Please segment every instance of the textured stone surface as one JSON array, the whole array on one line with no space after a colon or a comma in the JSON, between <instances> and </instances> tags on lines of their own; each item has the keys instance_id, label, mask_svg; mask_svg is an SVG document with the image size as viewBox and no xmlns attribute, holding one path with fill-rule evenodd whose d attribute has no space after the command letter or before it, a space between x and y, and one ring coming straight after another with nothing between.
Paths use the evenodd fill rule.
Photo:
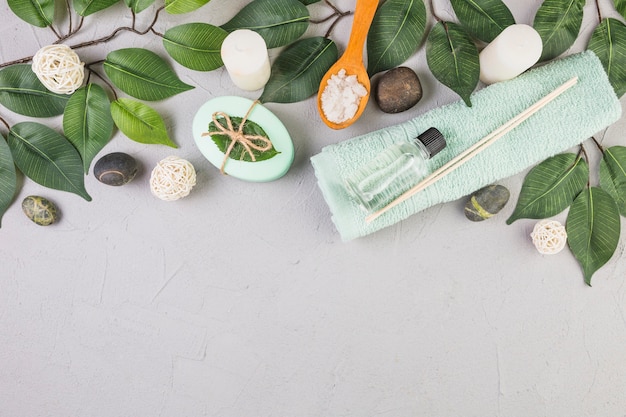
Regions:
<instances>
[{"instance_id":1,"label":"textured stone surface","mask_svg":"<svg viewBox=\"0 0 626 417\"><path fill-rule=\"evenodd\" d=\"M390 113L397 113L405 111L417 104L422 97L422 89L420 81L416 73L411 69L407 67L398 67L390 70L381 76L376 84L374 97L379 107L383 112Z\"/></svg>"},{"instance_id":2,"label":"textured stone surface","mask_svg":"<svg viewBox=\"0 0 626 417\"><path fill-rule=\"evenodd\" d=\"M47 226L53 223L57 220L57 210L55 205L46 198L38 196L27 196L22 202L22 209L25 215L36 224L43 226Z\"/></svg>"},{"instance_id":3,"label":"textured stone surface","mask_svg":"<svg viewBox=\"0 0 626 417\"><path fill-rule=\"evenodd\" d=\"M464 211L466 217L472 221L480 221L488 219L502 210L509 200L510 194L509 190L505 187L501 185L489 185L477 191L470 196L465 206Z\"/></svg>"}]
</instances>

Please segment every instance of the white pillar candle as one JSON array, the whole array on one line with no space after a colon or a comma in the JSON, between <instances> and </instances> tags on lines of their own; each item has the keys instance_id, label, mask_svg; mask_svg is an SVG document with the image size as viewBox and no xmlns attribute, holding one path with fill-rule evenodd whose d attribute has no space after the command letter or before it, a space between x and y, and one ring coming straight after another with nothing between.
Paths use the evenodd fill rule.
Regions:
<instances>
[{"instance_id":1,"label":"white pillar candle","mask_svg":"<svg viewBox=\"0 0 626 417\"><path fill-rule=\"evenodd\" d=\"M245 29L234 31L227 36L223 42L221 49L221 57L233 83L241 89L249 91L254 91L263 87L269 79L271 73L267 47L265 41L258 33Z\"/></svg>"},{"instance_id":2,"label":"white pillar candle","mask_svg":"<svg viewBox=\"0 0 626 417\"><path fill-rule=\"evenodd\" d=\"M514 24L506 28L488 45L483 49L479 55L480 67L480 80L485 83L489 84L514 78L535 64L541 56L542 52L542 41L540 36L536 30L530 26L523 24Z\"/></svg>"}]
</instances>

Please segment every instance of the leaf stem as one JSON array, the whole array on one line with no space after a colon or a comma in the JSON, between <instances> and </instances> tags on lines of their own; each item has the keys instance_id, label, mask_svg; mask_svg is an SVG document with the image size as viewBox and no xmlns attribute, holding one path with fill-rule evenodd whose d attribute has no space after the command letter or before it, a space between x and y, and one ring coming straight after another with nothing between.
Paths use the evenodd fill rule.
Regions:
<instances>
[{"instance_id":1,"label":"leaf stem","mask_svg":"<svg viewBox=\"0 0 626 417\"><path fill-rule=\"evenodd\" d=\"M442 22L442 19L438 17L438 16L435 11L434 2L433 0L430 0L430 3L431 13L434 19L438 22Z\"/></svg>"},{"instance_id":2,"label":"leaf stem","mask_svg":"<svg viewBox=\"0 0 626 417\"><path fill-rule=\"evenodd\" d=\"M600 151L604 154L604 149L603 147L593 135L591 138Z\"/></svg>"},{"instance_id":3,"label":"leaf stem","mask_svg":"<svg viewBox=\"0 0 626 417\"><path fill-rule=\"evenodd\" d=\"M85 65L85 67L89 72L89 78L91 74L92 74L99 78L102 82L103 81L112 92L115 100L119 99L118 98L117 94L114 87L113 86L108 80L92 68L93 65L97 65L105 61L103 60L99 60L101 61L96 61Z\"/></svg>"},{"instance_id":4,"label":"leaf stem","mask_svg":"<svg viewBox=\"0 0 626 417\"><path fill-rule=\"evenodd\" d=\"M8 132L10 132L11 129L10 126L6 120L0 116L0 122L6 127Z\"/></svg>"},{"instance_id":5,"label":"leaf stem","mask_svg":"<svg viewBox=\"0 0 626 417\"><path fill-rule=\"evenodd\" d=\"M601 23L603 18L602 17L601 11L600 9L599 0L597 0L595 1L597 13L598 19L598 23Z\"/></svg>"},{"instance_id":6,"label":"leaf stem","mask_svg":"<svg viewBox=\"0 0 626 417\"><path fill-rule=\"evenodd\" d=\"M585 145L581 143L580 145L580 149L578 154L577 159L580 158L581 152L583 156L585 161L589 164L589 159L588 155L584 146ZM590 178L588 175L587 184L587 188L591 187L590 186ZM575 166L577 163L578 162L575 162Z\"/></svg>"}]
</instances>

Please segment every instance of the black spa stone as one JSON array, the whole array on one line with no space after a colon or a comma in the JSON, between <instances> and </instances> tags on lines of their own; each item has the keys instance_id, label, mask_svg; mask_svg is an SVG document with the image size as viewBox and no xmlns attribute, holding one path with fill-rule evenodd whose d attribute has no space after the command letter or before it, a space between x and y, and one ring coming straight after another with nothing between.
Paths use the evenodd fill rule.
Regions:
<instances>
[{"instance_id":1,"label":"black spa stone","mask_svg":"<svg viewBox=\"0 0 626 417\"><path fill-rule=\"evenodd\" d=\"M508 201L510 194L508 189L501 185L489 185L477 191L471 195L466 204L464 209L465 215L468 219L475 222L484 220L489 218L501 211Z\"/></svg>"},{"instance_id":2,"label":"black spa stone","mask_svg":"<svg viewBox=\"0 0 626 417\"><path fill-rule=\"evenodd\" d=\"M120 186L128 183L134 178L138 170L138 165L135 159L126 153L118 152L105 155L97 161L94 167L94 176L101 182L107 185L116 186Z\"/></svg>"}]
</instances>

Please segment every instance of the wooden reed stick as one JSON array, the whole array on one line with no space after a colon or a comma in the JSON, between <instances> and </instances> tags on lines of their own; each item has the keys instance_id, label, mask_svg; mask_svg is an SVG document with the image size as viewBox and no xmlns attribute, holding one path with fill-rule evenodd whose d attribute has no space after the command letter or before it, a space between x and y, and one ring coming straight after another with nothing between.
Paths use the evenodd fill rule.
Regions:
<instances>
[{"instance_id":1,"label":"wooden reed stick","mask_svg":"<svg viewBox=\"0 0 626 417\"><path fill-rule=\"evenodd\" d=\"M384 207L376 212L366 217L366 222L370 223L384 213L442 178L481 152L497 140L513 129L564 92L577 83L579 77L574 77L566 82L502 125L455 157L411 188Z\"/></svg>"}]
</instances>

